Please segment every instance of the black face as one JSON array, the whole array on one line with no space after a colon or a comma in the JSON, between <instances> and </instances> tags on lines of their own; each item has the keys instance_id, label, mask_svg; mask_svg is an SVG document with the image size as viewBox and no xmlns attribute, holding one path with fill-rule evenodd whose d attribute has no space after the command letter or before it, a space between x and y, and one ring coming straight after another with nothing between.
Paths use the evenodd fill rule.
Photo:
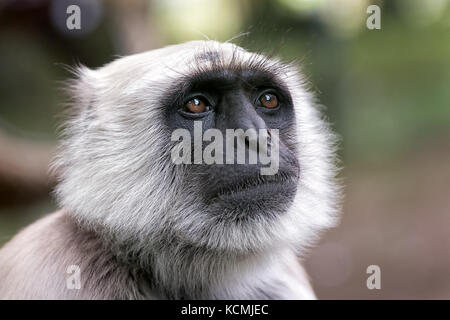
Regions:
<instances>
[{"instance_id":1,"label":"black face","mask_svg":"<svg viewBox=\"0 0 450 320\"><path fill-rule=\"evenodd\" d=\"M214 128L220 130L225 138L227 129L279 129L279 170L275 175L261 175L262 164L195 164L187 165L188 179L194 193L199 194L204 205L210 213L220 215L221 218L235 220L264 215L278 215L286 211L295 196L300 169L296 154L295 116L291 97L287 89L267 70L248 70L241 68L232 68L198 72L193 76L183 79L181 83L174 84L172 96L178 97L165 102L168 126L171 130L182 128L189 130L193 136L194 121L201 121L203 131ZM203 142L204 149L210 142Z\"/></svg>"}]
</instances>

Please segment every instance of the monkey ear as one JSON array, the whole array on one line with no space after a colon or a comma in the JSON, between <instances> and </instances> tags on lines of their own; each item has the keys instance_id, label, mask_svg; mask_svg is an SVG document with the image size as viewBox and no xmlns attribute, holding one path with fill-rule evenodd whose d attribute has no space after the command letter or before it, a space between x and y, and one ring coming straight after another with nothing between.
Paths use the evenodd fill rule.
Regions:
<instances>
[{"instance_id":1,"label":"monkey ear","mask_svg":"<svg viewBox=\"0 0 450 320\"><path fill-rule=\"evenodd\" d=\"M79 114L89 110L92 106L95 96L96 89L95 86L97 76L96 71L92 70L87 67L80 64L75 67L67 69L73 74L73 78L67 81L65 88L65 90L68 95L70 99L68 105L69 109L68 111L73 114Z\"/></svg>"}]
</instances>

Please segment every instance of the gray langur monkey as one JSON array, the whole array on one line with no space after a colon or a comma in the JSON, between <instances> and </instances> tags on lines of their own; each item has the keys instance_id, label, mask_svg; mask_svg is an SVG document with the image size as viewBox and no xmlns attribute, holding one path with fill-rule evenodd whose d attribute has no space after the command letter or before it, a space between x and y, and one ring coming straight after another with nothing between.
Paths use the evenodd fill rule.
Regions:
<instances>
[{"instance_id":1,"label":"gray langur monkey","mask_svg":"<svg viewBox=\"0 0 450 320\"><path fill-rule=\"evenodd\" d=\"M293 65L247 51L233 44L213 41L195 41L120 58L96 70L80 67L69 87L73 98L71 109L73 113L65 127L59 152L54 164L59 174L59 183L55 192L60 210L41 219L19 233L0 250L0 299L314 299L315 295L298 258L318 239L320 232L335 225L339 210L340 187L336 181L335 137L305 86L303 78ZM176 143L170 139L174 129L183 128L192 131L194 120L202 122L204 128L214 128L224 133L226 129L279 129L279 172L272 176L260 176L259 165L219 164L176 165L171 158L171 151ZM79 270L79 288L67 286L71 265Z\"/></svg>"}]
</instances>

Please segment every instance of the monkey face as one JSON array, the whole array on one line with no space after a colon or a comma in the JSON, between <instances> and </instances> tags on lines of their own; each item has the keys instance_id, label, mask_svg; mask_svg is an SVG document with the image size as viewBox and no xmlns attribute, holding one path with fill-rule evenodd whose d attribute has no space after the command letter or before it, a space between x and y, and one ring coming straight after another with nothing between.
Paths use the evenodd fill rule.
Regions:
<instances>
[{"instance_id":1,"label":"monkey face","mask_svg":"<svg viewBox=\"0 0 450 320\"><path fill-rule=\"evenodd\" d=\"M197 41L121 58L97 70L80 69L70 88L74 98L75 114L67 124L56 166L61 174L56 192L60 205L79 221L134 247L139 253L167 241L219 250L246 252L286 244L294 245L298 248L311 243L318 231L333 225L338 199L334 160L334 137L313 102L313 98L304 88L302 77L294 66L248 52L238 46L210 41ZM181 162L174 161L173 155L181 143L171 138L180 129L191 139L185 151L189 151ZM274 162L250 161L252 152L265 150ZM255 143L255 135L241 135L249 130L268 137L267 144ZM224 141L211 152L210 144L221 137ZM230 146L227 137L229 131L240 132L232 137ZM205 154L213 155L216 161L204 158ZM238 161L242 155L243 150L244 163Z\"/></svg>"},{"instance_id":2,"label":"monkey face","mask_svg":"<svg viewBox=\"0 0 450 320\"><path fill-rule=\"evenodd\" d=\"M189 75L180 79L168 92L168 99L164 102L166 113L167 127L173 130L184 129L191 137L189 155L184 164L186 175L186 187L189 193L197 194L203 208L202 212L233 224L251 224L260 219L274 219L288 211L296 193L300 170L300 166L297 157L297 143L295 114L291 96L288 89L276 76L279 70L233 62L223 63L220 51L196 56L197 65L210 64L208 69L198 69ZM276 163L276 170L270 174L261 174L263 164L257 161L250 163L250 153L258 150L252 150L252 141L256 148L260 147L257 140L259 130L269 132L277 131L276 141L273 136L270 142L277 144ZM214 142L220 139L220 145L213 151L214 161L199 160L195 159L196 147L201 155L207 156L208 141L201 139L195 142L195 135L208 136L208 131L215 133ZM249 135L230 135L238 129L242 133L249 132ZM239 155L243 160L239 164ZM237 147L242 143L242 149Z\"/></svg>"}]
</instances>

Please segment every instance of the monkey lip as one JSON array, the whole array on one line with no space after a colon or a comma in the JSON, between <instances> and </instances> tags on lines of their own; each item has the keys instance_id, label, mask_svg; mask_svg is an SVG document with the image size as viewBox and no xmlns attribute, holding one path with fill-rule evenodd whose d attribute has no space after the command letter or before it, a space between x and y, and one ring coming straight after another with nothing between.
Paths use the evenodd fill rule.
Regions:
<instances>
[{"instance_id":1,"label":"monkey lip","mask_svg":"<svg viewBox=\"0 0 450 320\"><path fill-rule=\"evenodd\" d=\"M281 174L274 176L266 176L248 179L229 185L218 188L213 194L211 198L212 201L217 200L228 200L245 198L247 200L256 200L262 197L272 197L290 190L295 187L297 183L297 179L286 174Z\"/></svg>"},{"instance_id":2,"label":"monkey lip","mask_svg":"<svg viewBox=\"0 0 450 320\"><path fill-rule=\"evenodd\" d=\"M259 195L270 196L278 189L281 189L283 183L264 183L266 184L255 185L242 187L238 187L233 190L222 191L218 193L215 198L222 199L224 200L228 198L233 198L237 197L239 198L243 196L251 196L255 197Z\"/></svg>"}]
</instances>

